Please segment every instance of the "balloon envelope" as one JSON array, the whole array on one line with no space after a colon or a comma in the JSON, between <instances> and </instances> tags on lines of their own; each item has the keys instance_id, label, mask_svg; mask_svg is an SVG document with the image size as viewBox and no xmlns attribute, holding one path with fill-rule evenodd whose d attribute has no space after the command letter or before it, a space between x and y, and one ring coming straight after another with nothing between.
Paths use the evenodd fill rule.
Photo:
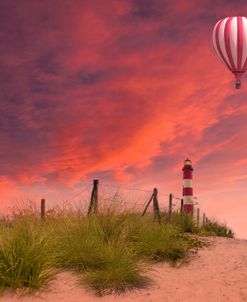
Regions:
<instances>
[{"instance_id":1,"label":"balloon envelope","mask_svg":"<svg viewBox=\"0 0 247 302\"><path fill-rule=\"evenodd\" d=\"M247 68L247 17L237 16L239 17L229 17L219 20L214 27L213 32L213 47L217 55L228 68L235 76L238 81L240 81L241 77Z\"/></svg>"}]
</instances>

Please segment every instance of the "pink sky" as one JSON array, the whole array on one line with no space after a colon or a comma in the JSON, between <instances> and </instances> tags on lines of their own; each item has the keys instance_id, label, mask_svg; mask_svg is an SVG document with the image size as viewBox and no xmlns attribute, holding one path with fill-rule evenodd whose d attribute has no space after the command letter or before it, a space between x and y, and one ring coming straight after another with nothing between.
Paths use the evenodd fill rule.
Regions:
<instances>
[{"instance_id":1,"label":"pink sky","mask_svg":"<svg viewBox=\"0 0 247 302\"><path fill-rule=\"evenodd\" d=\"M72 195L83 188L84 181L97 178L103 183L150 189L156 187L165 194L171 193L181 197L182 189L182 164L187 155L192 160L194 168L194 192L203 211L232 227L238 236L247 238L247 226L245 219L247 208L247 118L247 77L244 76L241 90L235 90L233 76L214 54L211 41L212 29L218 20L227 16L244 15L247 10L245 1L200 1L182 0L177 1L145 0L37 1L30 0L16 1L10 0L0 2L0 81L1 85L0 100L0 160L1 164L0 177L1 209L13 203L13 199L26 195L50 199L63 194Z\"/></svg>"}]
</instances>

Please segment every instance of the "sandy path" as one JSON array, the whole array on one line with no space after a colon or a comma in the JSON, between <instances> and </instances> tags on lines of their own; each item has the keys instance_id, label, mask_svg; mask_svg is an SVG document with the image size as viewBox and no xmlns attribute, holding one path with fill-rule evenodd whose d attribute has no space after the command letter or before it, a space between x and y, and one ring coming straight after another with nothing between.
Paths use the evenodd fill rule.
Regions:
<instances>
[{"instance_id":1,"label":"sandy path","mask_svg":"<svg viewBox=\"0 0 247 302\"><path fill-rule=\"evenodd\" d=\"M47 302L100 302L109 302L113 301L118 302L128 302L132 301L141 302L171 302L185 302L189 301L202 302L222 302L226 301L237 302L247 301L247 241L222 238L206 238L210 245L201 249L194 255L189 263L184 265L179 268L173 268L166 264L154 265L156 271L153 276L154 284L150 288L140 290L118 297L111 296L95 297L91 292L87 292L84 288L80 288L77 284L77 277L68 272L59 273L54 280L50 282L48 287L32 297L27 296L19 298L11 293L6 293L0 299L0 301L9 302Z\"/></svg>"}]
</instances>

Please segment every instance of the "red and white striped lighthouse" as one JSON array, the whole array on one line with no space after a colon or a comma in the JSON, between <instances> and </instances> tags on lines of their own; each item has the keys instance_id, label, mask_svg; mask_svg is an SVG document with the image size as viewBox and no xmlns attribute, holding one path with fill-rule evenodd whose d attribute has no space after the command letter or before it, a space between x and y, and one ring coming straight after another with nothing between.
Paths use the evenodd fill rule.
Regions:
<instances>
[{"instance_id":1,"label":"red and white striped lighthouse","mask_svg":"<svg viewBox=\"0 0 247 302\"><path fill-rule=\"evenodd\" d=\"M192 161L187 158L184 162L184 166L182 170L183 172L183 209L184 213L188 214L193 213L193 197L192 178L192 174L193 170L192 165Z\"/></svg>"}]
</instances>

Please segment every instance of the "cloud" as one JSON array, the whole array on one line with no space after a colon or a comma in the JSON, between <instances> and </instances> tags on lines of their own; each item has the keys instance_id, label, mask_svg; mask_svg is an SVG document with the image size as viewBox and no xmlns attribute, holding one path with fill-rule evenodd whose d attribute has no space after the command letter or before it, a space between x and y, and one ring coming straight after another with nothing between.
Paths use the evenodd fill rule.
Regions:
<instances>
[{"instance_id":1,"label":"cloud","mask_svg":"<svg viewBox=\"0 0 247 302\"><path fill-rule=\"evenodd\" d=\"M164 192L171 191L181 194L181 166L185 157L190 156L195 166L196 194L206 197L223 191L227 183L229 190L243 189L244 173L246 167L245 152L246 120L247 108L245 102L246 88L244 76L241 91L235 91L233 76L217 58L212 49L211 40L212 28L217 21L228 14L241 14L247 7L241 0L236 3L224 1L220 4L213 2L180 0L176 2L150 0L120 1L72 1L68 2L50 1L36 2L25 0L20 2L10 1L0 2L0 55L1 59L0 82L0 133L1 143L0 148L1 176L12 185L25 190L36 191L38 195L47 189L68 190L85 178L98 177L109 182L134 183L147 187L160 186Z\"/></svg>"}]
</instances>

